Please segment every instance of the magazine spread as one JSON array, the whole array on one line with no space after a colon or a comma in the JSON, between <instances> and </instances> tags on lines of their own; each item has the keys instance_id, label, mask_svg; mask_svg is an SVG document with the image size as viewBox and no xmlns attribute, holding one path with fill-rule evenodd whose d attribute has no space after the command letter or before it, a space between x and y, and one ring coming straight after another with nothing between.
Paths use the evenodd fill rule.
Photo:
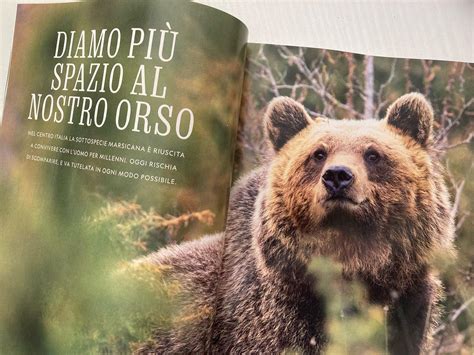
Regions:
<instances>
[{"instance_id":1,"label":"magazine spread","mask_svg":"<svg viewBox=\"0 0 474 355\"><path fill-rule=\"evenodd\" d=\"M321 49L248 43L246 25L229 15L207 6L181 1L112 1L19 6L4 111L0 129L0 284L0 353L285 353L372 354L469 353L473 345L473 315L472 192L474 89L474 69L471 63L380 57Z\"/></svg>"}]
</instances>

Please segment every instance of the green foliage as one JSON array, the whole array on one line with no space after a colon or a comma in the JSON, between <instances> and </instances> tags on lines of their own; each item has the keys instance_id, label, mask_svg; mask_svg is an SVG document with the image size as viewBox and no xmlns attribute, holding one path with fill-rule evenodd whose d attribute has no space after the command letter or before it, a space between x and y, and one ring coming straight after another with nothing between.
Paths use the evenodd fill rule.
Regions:
<instances>
[{"instance_id":1,"label":"green foliage","mask_svg":"<svg viewBox=\"0 0 474 355\"><path fill-rule=\"evenodd\" d=\"M186 213L177 217L169 216L163 217L152 208L146 211L137 202L119 201L116 202L107 202L106 206L101 208L92 218L88 218L87 223L94 232L100 235L108 237L115 247L120 255L126 255L128 259L137 257L161 248L171 243L175 243L183 240L183 232L189 232L187 228L201 222L204 225L212 226L216 216L209 210L205 210L200 212Z\"/></svg>"},{"instance_id":2,"label":"green foliage","mask_svg":"<svg viewBox=\"0 0 474 355\"><path fill-rule=\"evenodd\" d=\"M135 344L142 343L151 337L154 329L168 327L177 307L176 298L180 289L178 284L168 281L164 276L162 268L128 263L134 258L151 252L157 248L183 239L195 224L213 224L214 215L208 211L184 214L177 217L163 217L151 209L146 211L135 202L111 202L96 195L90 197L85 210L73 210L67 213L55 211L55 201L38 201L18 192L20 180L14 183L1 185L0 191L4 204L0 205L2 232L2 247L0 251L2 266L0 281L6 291L0 304L0 352L5 353L29 352L38 353L126 353L132 351ZM25 211L29 211L28 223L20 223L18 218L24 218ZM43 188L46 195L52 186L44 183Z\"/></svg>"},{"instance_id":3,"label":"green foliage","mask_svg":"<svg viewBox=\"0 0 474 355\"><path fill-rule=\"evenodd\" d=\"M349 283L343 278L340 267L330 260L322 258L315 258L310 266L310 272L318 277L317 291L324 295L326 302L326 308L328 321L327 328L329 339L329 345L327 349L327 354L350 354L355 353L360 354L383 353L385 349L385 337L386 333L385 322L386 318L385 311L379 307L371 305L367 302L364 287L356 282Z\"/></svg>"}]
</instances>

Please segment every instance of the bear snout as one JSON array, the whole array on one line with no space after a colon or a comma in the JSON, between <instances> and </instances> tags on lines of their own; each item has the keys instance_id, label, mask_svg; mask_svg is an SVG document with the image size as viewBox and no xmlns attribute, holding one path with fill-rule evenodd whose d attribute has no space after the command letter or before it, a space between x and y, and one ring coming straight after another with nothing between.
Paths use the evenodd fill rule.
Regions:
<instances>
[{"instance_id":1,"label":"bear snout","mask_svg":"<svg viewBox=\"0 0 474 355\"><path fill-rule=\"evenodd\" d=\"M326 170L322 176L322 181L331 198L338 197L344 197L346 190L351 186L354 181L354 175L348 167L344 166L330 166Z\"/></svg>"}]
</instances>

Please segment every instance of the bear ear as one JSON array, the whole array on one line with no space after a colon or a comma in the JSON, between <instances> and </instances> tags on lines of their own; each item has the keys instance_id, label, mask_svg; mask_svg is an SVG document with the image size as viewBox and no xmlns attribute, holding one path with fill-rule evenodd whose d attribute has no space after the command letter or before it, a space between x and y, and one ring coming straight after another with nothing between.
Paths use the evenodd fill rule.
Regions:
<instances>
[{"instance_id":1,"label":"bear ear","mask_svg":"<svg viewBox=\"0 0 474 355\"><path fill-rule=\"evenodd\" d=\"M431 136L431 134L434 116L432 108L430 104L421 93L411 93L402 96L389 107L387 112L386 119L387 123L397 128L407 135L414 139L423 146L426 146Z\"/></svg>"},{"instance_id":2,"label":"bear ear","mask_svg":"<svg viewBox=\"0 0 474 355\"><path fill-rule=\"evenodd\" d=\"M280 150L288 141L312 122L311 118L306 112L305 108L299 103L288 97L279 97L272 100L269 105L265 114L264 120L267 133L269 138L272 143L275 150L276 151Z\"/></svg>"}]
</instances>

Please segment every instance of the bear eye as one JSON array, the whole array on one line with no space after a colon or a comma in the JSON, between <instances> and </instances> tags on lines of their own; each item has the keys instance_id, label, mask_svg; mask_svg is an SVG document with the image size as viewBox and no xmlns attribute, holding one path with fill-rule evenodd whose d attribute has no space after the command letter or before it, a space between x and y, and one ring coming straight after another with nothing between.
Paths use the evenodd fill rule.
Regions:
<instances>
[{"instance_id":1,"label":"bear eye","mask_svg":"<svg viewBox=\"0 0 474 355\"><path fill-rule=\"evenodd\" d=\"M327 156L327 152L326 151L322 149L318 149L313 155L314 159L317 161L323 161L325 160Z\"/></svg>"},{"instance_id":2,"label":"bear eye","mask_svg":"<svg viewBox=\"0 0 474 355\"><path fill-rule=\"evenodd\" d=\"M381 158L380 154L376 151L372 149L369 149L365 154L365 156L364 157L367 162L372 163L377 163L380 159Z\"/></svg>"}]
</instances>

